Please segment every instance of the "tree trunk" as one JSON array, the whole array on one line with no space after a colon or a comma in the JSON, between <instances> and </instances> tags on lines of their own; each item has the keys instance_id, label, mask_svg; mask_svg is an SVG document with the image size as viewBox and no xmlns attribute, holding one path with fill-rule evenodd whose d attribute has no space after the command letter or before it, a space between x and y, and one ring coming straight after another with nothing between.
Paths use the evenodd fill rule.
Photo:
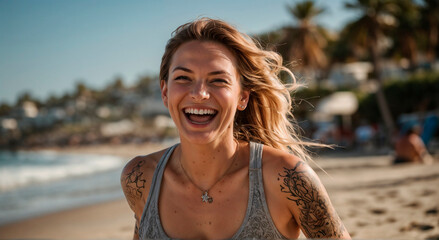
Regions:
<instances>
[{"instance_id":1,"label":"tree trunk","mask_svg":"<svg viewBox=\"0 0 439 240\"><path fill-rule=\"evenodd\" d=\"M428 34L428 42L427 57L428 61L432 64L435 62L436 58L436 48L438 40L438 25L435 19L434 18L433 20L434 16L430 16L432 17L429 17L430 26Z\"/></svg>"},{"instance_id":2,"label":"tree trunk","mask_svg":"<svg viewBox=\"0 0 439 240\"><path fill-rule=\"evenodd\" d=\"M382 117L387 131L386 136L387 134L387 142L389 145L394 129L394 122L383 90L382 83L381 70L381 66L379 62L379 56L378 49L372 45L369 49L371 56L373 68L373 72L374 78L377 84L377 89L376 93L377 101L380 111Z\"/></svg>"}]
</instances>

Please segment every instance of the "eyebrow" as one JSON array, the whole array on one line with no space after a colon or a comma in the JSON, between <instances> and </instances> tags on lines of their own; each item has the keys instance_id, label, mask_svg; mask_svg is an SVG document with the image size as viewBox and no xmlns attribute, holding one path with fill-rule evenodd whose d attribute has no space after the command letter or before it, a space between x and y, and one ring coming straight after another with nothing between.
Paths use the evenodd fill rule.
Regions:
<instances>
[{"instance_id":1,"label":"eyebrow","mask_svg":"<svg viewBox=\"0 0 439 240\"><path fill-rule=\"evenodd\" d=\"M214 71L207 74L210 75L219 75L223 74L231 76L231 74L225 71L221 70L217 71ZM176 67L171 71L174 72L178 70L180 70L190 73L194 73L193 71L187 68L179 66Z\"/></svg>"},{"instance_id":2,"label":"eyebrow","mask_svg":"<svg viewBox=\"0 0 439 240\"><path fill-rule=\"evenodd\" d=\"M181 70L186 72L193 73L193 71L189 69L182 67L178 66L176 67L171 71L174 72L178 70Z\"/></svg>"},{"instance_id":3,"label":"eyebrow","mask_svg":"<svg viewBox=\"0 0 439 240\"><path fill-rule=\"evenodd\" d=\"M231 74L225 71L219 70L220 71L216 71L208 73L208 75L219 75L223 74L231 76Z\"/></svg>"}]
</instances>

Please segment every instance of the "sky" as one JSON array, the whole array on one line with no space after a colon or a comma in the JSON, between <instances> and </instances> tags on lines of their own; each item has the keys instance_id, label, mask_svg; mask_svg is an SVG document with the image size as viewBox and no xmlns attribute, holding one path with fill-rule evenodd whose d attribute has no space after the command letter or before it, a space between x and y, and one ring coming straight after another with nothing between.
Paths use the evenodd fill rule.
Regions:
<instances>
[{"instance_id":1,"label":"sky","mask_svg":"<svg viewBox=\"0 0 439 240\"><path fill-rule=\"evenodd\" d=\"M120 76L128 86L134 84L141 76L158 74L160 62L167 41L178 26L199 17L209 17L225 20L247 34L255 34L277 29L282 26L294 24L294 20L286 10L286 6L295 4L298 0L147 0L132 0L128 1L116 0L0 0L0 103L14 104L18 95L26 91L44 102L50 95L60 96L67 92L72 92L77 82L81 82L92 88L102 88ZM344 2L351 0L314 0L317 6L326 8L326 12L316 19L318 24L335 31L339 30L348 22L356 18L356 13L344 8Z\"/></svg>"}]
</instances>

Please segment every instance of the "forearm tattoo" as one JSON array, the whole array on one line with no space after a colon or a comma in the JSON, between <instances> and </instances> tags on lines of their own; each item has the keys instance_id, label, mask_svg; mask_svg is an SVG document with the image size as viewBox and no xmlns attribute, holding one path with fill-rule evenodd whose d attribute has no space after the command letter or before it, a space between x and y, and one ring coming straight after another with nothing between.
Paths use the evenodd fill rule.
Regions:
<instances>
[{"instance_id":1,"label":"forearm tattoo","mask_svg":"<svg viewBox=\"0 0 439 240\"><path fill-rule=\"evenodd\" d=\"M306 237L317 238L325 238L332 237L339 238L343 236L344 226L327 198L322 195L318 185L316 185L316 179L312 179L312 175L308 174L304 171L297 170L299 167L305 163L299 162L291 169L284 168L283 174L279 174L278 180L283 177L280 187L282 192L290 194L287 198L288 199L295 202L299 209L300 213L299 217L303 231Z\"/></svg>"},{"instance_id":2,"label":"forearm tattoo","mask_svg":"<svg viewBox=\"0 0 439 240\"><path fill-rule=\"evenodd\" d=\"M125 182L125 189L126 189L125 193L127 197L128 202L131 207L134 207L136 200L141 199L143 195L143 190L145 186L146 181L143 176L143 172L141 171L141 167L144 163L144 161L140 161L135 167L133 167L132 171L126 175Z\"/></svg>"}]
</instances>

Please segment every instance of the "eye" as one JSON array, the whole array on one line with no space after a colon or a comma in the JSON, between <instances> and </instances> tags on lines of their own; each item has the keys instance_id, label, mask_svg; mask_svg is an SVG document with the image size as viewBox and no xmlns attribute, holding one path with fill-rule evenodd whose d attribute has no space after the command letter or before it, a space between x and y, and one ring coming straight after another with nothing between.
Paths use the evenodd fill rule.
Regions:
<instances>
[{"instance_id":1,"label":"eye","mask_svg":"<svg viewBox=\"0 0 439 240\"><path fill-rule=\"evenodd\" d=\"M181 81L190 81L190 78L188 76L180 75L179 77L178 75L175 79L176 81L180 80Z\"/></svg>"},{"instance_id":2,"label":"eye","mask_svg":"<svg viewBox=\"0 0 439 240\"><path fill-rule=\"evenodd\" d=\"M210 82L217 84L228 84L228 81L224 79L218 78L214 79Z\"/></svg>"}]
</instances>

